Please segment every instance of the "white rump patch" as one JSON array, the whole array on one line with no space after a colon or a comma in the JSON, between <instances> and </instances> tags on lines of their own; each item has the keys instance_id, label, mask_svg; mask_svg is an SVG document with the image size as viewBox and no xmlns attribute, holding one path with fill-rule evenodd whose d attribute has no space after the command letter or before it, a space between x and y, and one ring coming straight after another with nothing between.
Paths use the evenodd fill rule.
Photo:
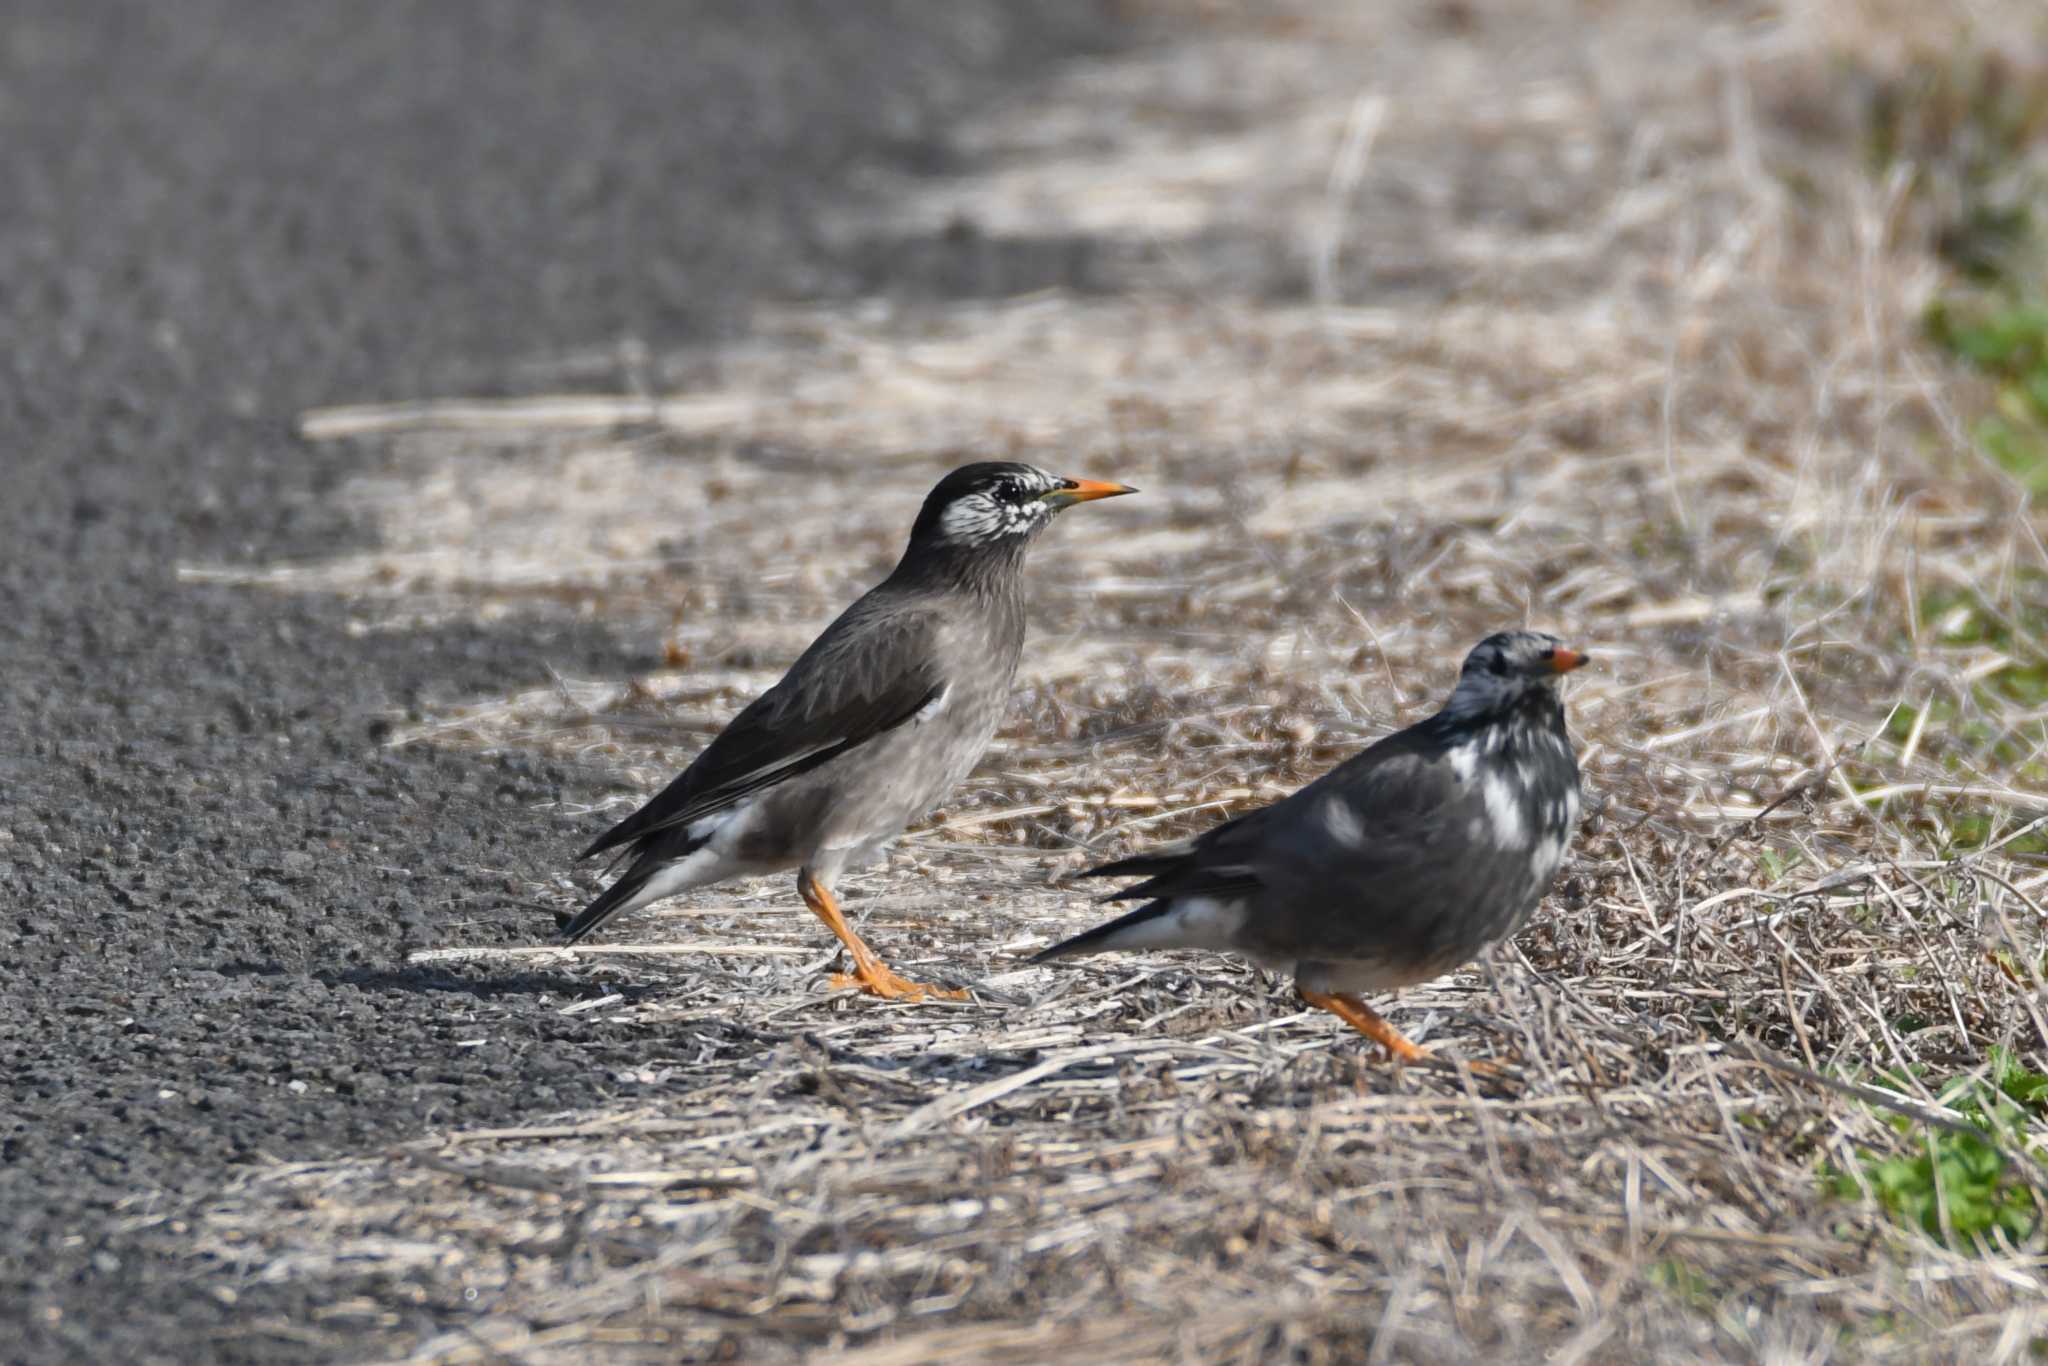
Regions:
<instances>
[{"instance_id":1,"label":"white rump patch","mask_svg":"<svg viewBox=\"0 0 2048 1366\"><path fill-rule=\"evenodd\" d=\"M1501 848L1525 847L1530 840L1515 789L1508 780L1496 774L1489 774L1481 781L1481 789L1494 843Z\"/></svg>"},{"instance_id":2,"label":"white rump patch","mask_svg":"<svg viewBox=\"0 0 2048 1366\"><path fill-rule=\"evenodd\" d=\"M715 841L680 860L665 866L653 874L646 883L612 914L623 915L660 900L699 887L724 880L746 870L731 866Z\"/></svg>"},{"instance_id":3,"label":"white rump patch","mask_svg":"<svg viewBox=\"0 0 2048 1366\"><path fill-rule=\"evenodd\" d=\"M1320 805L1322 819L1332 838L1338 843L1348 848L1357 849L1365 844L1365 830L1359 817L1347 804L1337 797L1323 799Z\"/></svg>"},{"instance_id":4,"label":"white rump patch","mask_svg":"<svg viewBox=\"0 0 2048 1366\"><path fill-rule=\"evenodd\" d=\"M1206 897L1193 897L1178 901L1165 913L1119 932L1102 943L1101 948L1122 950L1193 948L1227 950L1235 948L1235 940L1245 921L1246 910L1243 902Z\"/></svg>"},{"instance_id":5,"label":"white rump patch","mask_svg":"<svg viewBox=\"0 0 2048 1366\"><path fill-rule=\"evenodd\" d=\"M699 818L687 827L687 837L694 841L708 841L715 845L721 842L719 836L738 834L744 827L744 818L752 808L755 799L749 797L729 807Z\"/></svg>"},{"instance_id":6,"label":"white rump patch","mask_svg":"<svg viewBox=\"0 0 2048 1366\"><path fill-rule=\"evenodd\" d=\"M1531 860L1531 870L1538 890L1546 889L1561 865L1567 844L1567 836L1561 836L1539 839L1536 843Z\"/></svg>"}]
</instances>

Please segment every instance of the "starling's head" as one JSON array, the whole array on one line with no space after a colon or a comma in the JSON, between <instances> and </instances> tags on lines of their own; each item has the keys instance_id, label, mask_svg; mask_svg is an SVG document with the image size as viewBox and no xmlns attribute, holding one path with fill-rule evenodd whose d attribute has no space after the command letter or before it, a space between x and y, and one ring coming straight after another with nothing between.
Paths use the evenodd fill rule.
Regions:
<instances>
[{"instance_id":1,"label":"starling's head","mask_svg":"<svg viewBox=\"0 0 2048 1366\"><path fill-rule=\"evenodd\" d=\"M959 549L1006 544L1021 545L1046 526L1057 512L1076 503L1131 493L1137 490L1119 484L1062 477L1023 463L983 462L964 466L945 476L927 497L911 534L912 547Z\"/></svg>"},{"instance_id":2,"label":"starling's head","mask_svg":"<svg viewBox=\"0 0 2048 1366\"><path fill-rule=\"evenodd\" d=\"M1462 665L1460 675L1445 711L1455 716L1481 716L1509 711L1530 695L1551 695L1558 677L1585 664L1587 656L1566 646L1560 638L1543 632L1516 630L1490 635L1471 650Z\"/></svg>"}]
</instances>

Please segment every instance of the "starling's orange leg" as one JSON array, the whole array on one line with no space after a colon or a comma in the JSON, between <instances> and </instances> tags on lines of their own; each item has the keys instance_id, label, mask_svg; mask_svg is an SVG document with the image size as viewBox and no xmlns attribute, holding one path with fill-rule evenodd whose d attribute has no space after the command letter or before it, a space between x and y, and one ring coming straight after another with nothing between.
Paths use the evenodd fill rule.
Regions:
<instances>
[{"instance_id":1,"label":"starling's orange leg","mask_svg":"<svg viewBox=\"0 0 2048 1366\"><path fill-rule=\"evenodd\" d=\"M1384 1047L1397 1062L1452 1066L1411 1042L1382 1017L1356 996L1340 993L1326 994L1297 987L1299 995L1309 1004L1329 1011ZM1469 1061L1465 1064L1476 1073L1489 1076L1503 1076L1502 1068L1485 1061Z\"/></svg>"},{"instance_id":2,"label":"starling's orange leg","mask_svg":"<svg viewBox=\"0 0 2048 1366\"><path fill-rule=\"evenodd\" d=\"M1430 1060L1430 1055L1402 1035L1381 1016L1358 998L1345 994L1328 994L1297 987L1299 995L1309 1005L1327 1010L1383 1046L1396 1061L1403 1062L1422 1062Z\"/></svg>"},{"instance_id":3,"label":"starling's orange leg","mask_svg":"<svg viewBox=\"0 0 2048 1366\"><path fill-rule=\"evenodd\" d=\"M851 974L834 974L831 981L834 988L853 985L881 998L919 1000L929 997L957 1000L969 999L966 992L913 982L894 973L865 943L846 921L832 893L806 870L800 872L798 882L799 892L809 909L821 919L840 941L853 960L855 971Z\"/></svg>"}]
</instances>

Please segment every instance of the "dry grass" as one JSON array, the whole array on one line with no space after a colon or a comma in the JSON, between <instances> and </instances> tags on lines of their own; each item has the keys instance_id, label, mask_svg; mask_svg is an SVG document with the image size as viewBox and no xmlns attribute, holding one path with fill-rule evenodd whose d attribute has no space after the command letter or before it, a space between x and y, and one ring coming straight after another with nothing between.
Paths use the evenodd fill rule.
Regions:
<instances>
[{"instance_id":1,"label":"dry grass","mask_svg":"<svg viewBox=\"0 0 2048 1366\"><path fill-rule=\"evenodd\" d=\"M602 613L667 644L673 669L630 681L530 679L408 719L395 742L538 749L617 769L637 801L891 557L921 489L960 454L998 452L1144 485L1146 497L1071 516L1036 554L1036 629L1018 712L981 772L893 866L851 882L871 936L906 968L974 983L973 1005L892 1008L824 991L828 942L782 882L715 889L548 964L591 985L564 1008L645 1049L614 1110L507 1133L438 1133L396 1152L262 1170L220 1200L198 1246L266 1278L387 1270L393 1298L335 1304L336 1333L424 1302L466 1326L412 1347L418 1361L785 1357L830 1347L858 1361L1232 1359L2018 1358L2048 1335L2045 1243L1933 1238L1864 1198L1825 1198L1819 1169L1921 1152L1960 1122L1942 1083L1987 1070L1994 1048L2048 1072L2039 840L2042 715L1983 686L2044 656L2040 518L1967 444L1954 381L1919 344L1916 318L1942 277L1904 180L1871 179L1857 154L1856 91L1920 42L1997 44L2032 28L2026 6L1973 6L1963 27L1841 0L1745 18L1719 7L1447 4L1396 17L1304 0L1260 23L1160 4L1175 39L961 131L990 174L892 195L907 225L969 219L990 235L1085 227L1121 252L1128 290L921 309L778 309L726 351L618 363L641 387L614 399L311 414L307 435L375 441L383 471L351 491L385 526L386 548L351 562L189 573L352 597L364 631L461 614ZM1271 798L1432 704L1472 639L1524 620L1564 630L1605 662L1570 693L1592 809L1548 912L1496 960L1401 997L1394 1018L1450 1056L1513 1058L1519 1080L1484 1093L1465 1074L1387 1070L1357 1039L1238 964L1158 956L1055 972L1016 963L1095 914L1059 873ZM600 356L538 366L535 385L587 383ZM2014 1171L2040 1181L2026 1136L2000 1136Z\"/></svg>"}]
</instances>

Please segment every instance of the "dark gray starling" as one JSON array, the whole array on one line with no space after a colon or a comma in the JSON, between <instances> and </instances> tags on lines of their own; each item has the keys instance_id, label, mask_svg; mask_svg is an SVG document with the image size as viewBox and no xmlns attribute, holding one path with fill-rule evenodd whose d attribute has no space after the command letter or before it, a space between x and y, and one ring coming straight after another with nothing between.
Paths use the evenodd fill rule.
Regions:
<instances>
[{"instance_id":1,"label":"dark gray starling","mask_svg":"<svg viewBox=\"0 0 2048 1366\"><path fill-rule=\"evenodd\" d=\"M1580 812L1579 776L1555 682L1587 658L1546 633L1511 631L1490 636L1469 653L1448 703L1436 715L1376 743L1288 798L1237 817L1195 838L1094 868L1084 876L1146 876L1107 900L1147 900L1140 909L1040 953L1034 962L1108 950L1195 948L1238 951L1273 969L1291 968L1301 999L1337 1015L1406 1061L1426 1057L1356 995L1417 984L1445 974L1523 926L1557 873Z\"/></svg>"},{"instance_id":2,"label":"dark gray starling","mask_svg":"<svg viewBox=\"0 0 2048 1366\"><path fill-rule=\"evenodd\" d=\"M629 861L619 878L561 929L563 940L576 943L618 913L727 878L797 869L799 894L845 946L855 970L848 980L881 997L964 996L908 981L891 971L846 923L830 887L840 871L873 858L963 779L987 747L1005 709L1026 632L1020 576L1026 548L1058 511L1075 503L1136 492L1120 484L1063 478L1024 464L989 462L963 466L941 480L924 502L901 560L886 579L854 603L813 642L778 683L749 704L662 793L594 841L581 857L616 849Z\"/></svg>"}]
</instances>

